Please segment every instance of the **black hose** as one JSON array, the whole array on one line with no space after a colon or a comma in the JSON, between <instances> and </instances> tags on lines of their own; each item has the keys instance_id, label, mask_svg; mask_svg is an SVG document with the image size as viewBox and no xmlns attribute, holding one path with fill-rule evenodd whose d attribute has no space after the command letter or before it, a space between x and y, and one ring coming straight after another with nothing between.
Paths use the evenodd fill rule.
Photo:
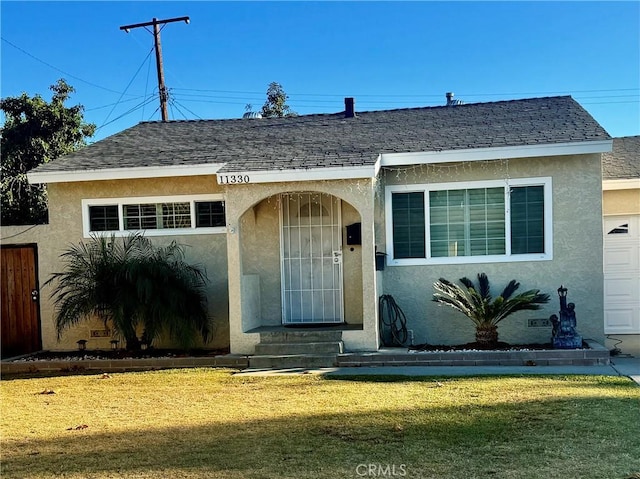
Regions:
<instances>
[{"instance_id":1,"label":"black hose","mask_svg":"<svg viewBox=\"0 0 640 479\"><path fill-rule=\"evenodd\" d=\"M405 346L408 338L408 331L406 325L406 317L391 295L381 295L379 299L380 338L382 342L383 346L393 347L394 346Z\"/></svg>"}]
</instances>

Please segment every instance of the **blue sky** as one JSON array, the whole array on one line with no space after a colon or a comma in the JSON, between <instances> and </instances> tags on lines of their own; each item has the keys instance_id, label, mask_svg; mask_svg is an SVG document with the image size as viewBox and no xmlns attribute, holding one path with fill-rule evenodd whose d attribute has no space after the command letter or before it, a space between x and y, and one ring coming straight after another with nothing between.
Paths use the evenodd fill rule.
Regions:
<instances>
[{"instance_id":1,"label":"blue sky","mask_svg":"<svg viewBox=\"0 0 640 479\"><path fill-rule=\"evenodd\" d=\"M572 94L612 136L640 135L640 2L492 2L156 2L14 2L3 0L1 4L1 97L14 96L24 92L50 99L49 86L62 77L77 89L69 104L84 104L86 119L100 127L94 139L100 139L143 121L159 119L155 59L151 51L153 36L142 28L126 33L118 29L122 25L189 15L191 24L170 23L161 31L166 82L172 102L169 111L170 119L240 118L249 102L255 111L261 108L269 82L279 81L289 95L289 105L300 114L341 112L345 95L355 97L358 111L442 105L448 90L467 103Z\"/></svg>"}]
</instances>

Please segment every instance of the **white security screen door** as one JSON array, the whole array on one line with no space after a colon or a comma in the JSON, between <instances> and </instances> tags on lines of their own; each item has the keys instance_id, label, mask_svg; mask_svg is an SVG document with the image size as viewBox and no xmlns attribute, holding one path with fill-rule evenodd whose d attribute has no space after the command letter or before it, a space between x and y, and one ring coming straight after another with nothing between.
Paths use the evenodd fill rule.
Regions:
<instances>
[{"instance_id":1,"label":"white security screen door","mask_svg":"<svg viewBox=\"0 0 640 479\"><path fill-rule=\"evenodd\" d=\"M339 323L343 322L342 267L342 245L340 200L330 195L319 193L297 193L281 195L281 264L282 286L283 324L304 324Z\"/></svg>"}]
</instances>

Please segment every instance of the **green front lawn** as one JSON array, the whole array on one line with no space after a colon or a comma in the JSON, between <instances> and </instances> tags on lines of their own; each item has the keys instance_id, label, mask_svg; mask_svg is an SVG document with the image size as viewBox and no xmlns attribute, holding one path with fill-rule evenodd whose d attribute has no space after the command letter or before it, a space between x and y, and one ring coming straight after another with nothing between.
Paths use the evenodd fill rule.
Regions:
<instances>
[{"instance_id":1,"label":"green front lawn","mask_svg":"<svg viewBox=\"0 0 640 479\"><path fill-rule=\"evenodd\" d=\"M407 379L381 378L327 379L312 375L266 378L235 376L230 371L198 369L100 375L82 375L0 381L2 477L7 478L292 478L357 478L362 477L467 478L625 478L640 470L640 388L625 378L581 376L562 377L434 378Z\"/></svg>"}]
</instances>

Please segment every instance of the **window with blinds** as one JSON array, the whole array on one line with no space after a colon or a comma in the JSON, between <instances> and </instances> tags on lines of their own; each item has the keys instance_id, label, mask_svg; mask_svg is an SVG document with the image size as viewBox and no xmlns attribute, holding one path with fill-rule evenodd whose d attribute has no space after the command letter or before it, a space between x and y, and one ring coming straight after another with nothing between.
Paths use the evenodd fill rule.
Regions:
<instances>
[{"instance_id":1,"label":"window with blinds","mask_svg":"<svg viewBox=\"0 0 640 479\"><path fill-rule=\"evenodd\" d=\"M443 263L448 259L461 258L454 262L495 261L551 259L551 178L537 179L521 179L506 181L467 182L462 188L456 184L396 185L387 187L387 215L390 216L387 231L388 250L392 251L392 264L420 264L419 260Z\"/></svg>"},{"instance_id":2,"label":"window with blinds","mask_svg":"<svg viewBox=\"0 0 640 479\"><path fill-rule=\"evenodd\" d=\"M512 188L510 192L511 218L511 254L544 253L544 186L525 186Z\"/></svg>"},{"instance_id":3,"label":"window with blinds","mask_svg":"<svg viewBox=\"0 0 640 479\"><path fill-rule=\"evenodd\" d=\"M429 195L430 230L431 257L471 256L505 254L505 205L503 188L481 188L475 189L431 191Z\"/></svg>"},{"instance_id":4,"label":"window with blinds","mask_svg":"<svg viewBox=\"0 0 640 479\"><path fill-rule=\"evenodd\" d=\"M396 258L423 258L425 254L425 213L424 192L411 192L409 193L397 193L393 194L393 225L394 253Z\"/></svg>"}]
</instances>

